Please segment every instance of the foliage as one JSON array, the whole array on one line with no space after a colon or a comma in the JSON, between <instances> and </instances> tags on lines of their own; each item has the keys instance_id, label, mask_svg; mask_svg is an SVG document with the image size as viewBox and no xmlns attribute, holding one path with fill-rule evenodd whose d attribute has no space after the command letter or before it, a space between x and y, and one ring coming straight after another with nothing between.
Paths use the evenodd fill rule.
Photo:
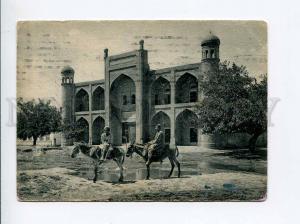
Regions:
<instances>
[{"instance_id":1,"label":"foliage","mask_svg":"<svg viewBox=\"0 0 300 224\"><path fill-rule=\"evenodd\" d=\"M55 132L60 130L61 120L61 115L59 111L56 107L50 105L51 101L44 101L40 99L37 101L33 100L25 102L22 98L17 98L17 137L25 140L25 139L33 137L33 145L35 145L38 137L41 137L51 133L51 132Z\"/></svg>"},{"instance_id":2,"label":"foliage","mask_svg":"<svg viewBox=\"0 0 300 224\"><path fill-rule=\"evenodd\" d=\"M201 84L201 88L204 96L203 101L198 105L199 121L203 133L212 134L217 133L221 134L234 133L249 133L252 137L249 143L251 150L254 146L259 135L267 130L267 75L263 76L261 81L259 83L256 78L249 76L245 66L237 66L236 64L225 61L226 62L220 63L218 72L214 73L208 73Z\"/></svg>"},{"instance_id":3,"label":"foliage","mask_svg":"<svg viewBox=\"0 0 300 224\"><path fill-rule=\"evenodd\" d=\"M86 127L85 123L79 121L75 122L69 123L62 125L62 130L66 139L73 139L77 141L80 141L85 138L83 137L85 133L86 129Z\"/></svg>"}]
</instances>

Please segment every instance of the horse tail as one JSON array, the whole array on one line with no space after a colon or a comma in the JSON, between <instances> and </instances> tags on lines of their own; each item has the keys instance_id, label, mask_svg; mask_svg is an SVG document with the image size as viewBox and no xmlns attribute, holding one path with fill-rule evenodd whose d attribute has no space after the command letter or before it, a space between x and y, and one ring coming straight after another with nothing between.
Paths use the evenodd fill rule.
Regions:
<instances>
[{"instance_id":1,"label":"horse tail","mask_svg":"<svg viewBox=\"0 0 300 224\"><path fill-rule=\"evenodd\" d=\"M122 165L124 162L125 158L125 154L121 155L123 156L122 161Z\"/></svg>"}]
</instances>

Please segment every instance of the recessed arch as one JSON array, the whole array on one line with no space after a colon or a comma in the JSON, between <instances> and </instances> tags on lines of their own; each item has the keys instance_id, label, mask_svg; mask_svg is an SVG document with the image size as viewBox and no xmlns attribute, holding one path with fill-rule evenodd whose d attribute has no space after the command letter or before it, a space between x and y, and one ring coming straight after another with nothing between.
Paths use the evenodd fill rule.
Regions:
<instances>
[{"instance_id":1,"label":"recessed arch","mask_svg":"<svg viewBox=\"0 0 300 224\"><path fill-rule=\"evenodd\" d=\"M154 115L151 120L151 128L150 132L151 136L152 139L155 135L155 127L158 123L159 124L161 125L161 129L164 133L165 137L165 141L166 143L170 143L170 134L171 130L170 123L170 119L168 115L164 112L162 111L160 111Z\"/></svg>"},{"instance_id":2,"label":"recessed arch","mask_svg":"<svg viewBox=\"0 0 300 224\"><path fill-rule=\"evenodd\" d=\"M160 77L154 81L151 87L151 96L152 104L157 105L161 105L170 104L171 102L171 98L170 94L171 88L170 84L168 80L162 77Z\"/></svg>"},{"instance_id":3,"label":"recessed arch","mask_svg":"<svg viewBox=\"0 0 300 224\"><path fill-rule=\"evenodd\" d=\"M176 127L175 131L176 139L176 144L179 145L196 145L198 142L198 118L196 114L190 110L186 109L180 113L176 118Z\"/></svg>"},{"instance_id":4,"label":"recessed arch","mask_svg":"<svg viewBox=\"0 0 300 224\"><path fill-rule=\"evenodd\" d=\"M100 86L98 86L94 91L92 95L92 110L104 110L105 108L105 104L104 89Z\"/></svg>"},{"instance_id":5,"label":"recessed arch","mask_svg":"<svg viewBox=\"0 0 300 224\"><path fill-rule=\"evenodd\" d=\"M76 125L79 131L77 136L76 137L76 141L84 141L82 142L88 143L89 141L89 124L87 120L84 118L82 117L80 118L76 121L77 125Z\"/></svg>"},{"instance_id":6,"label":"recessed arch","mask_svg":"<svg viewBox=\"0 0 300 224\"><path fill-rule=\"evenodd\" d=\"M83 89L81 89L76 93L75 100L75 110L76 112L87 111L89 110L89 96L88 92Z\"/></svg>"},{"instance_id":7,"label":"recessed arch","mask_svg":"<svg viewBox=\"0 0 300 224\"><path fill-rule=\"evenodd\" d=\"M105 124L105 120L100 116L99 116L93 121L92 130L92 143L93 145L97 145L101 144L101 135L103 132L103 131Z\"/></svg>"},{"instance_id":8,"label":"recessed arch","mask_svg":"<svg viewBox=\"0 0 300 224\"><path fill-rule=\"evenodd\" d=\"M135 117L136 105L139 102L136 102L136 88L134 80L125 74L122 74L115 79L111 85L110 92L111 122L112 138L115 144L118 145L122 144L122 139L127 138L125 139L135 140L136 130L136 125L134 120L130 119L130 117Z\"/></svg>"},{"instance_id":9,"label":"recessed arch","mask_svg":"<svg viewBox=\"0 0 300 224\"><path fill-rule=\"evenodd\" d=\"M197 102L198 98L198 82L197 78L193 75L189 73L185 73L177 80L175 90L175 99L176 103L182 103Z\"/></svg>"}]
</instances>

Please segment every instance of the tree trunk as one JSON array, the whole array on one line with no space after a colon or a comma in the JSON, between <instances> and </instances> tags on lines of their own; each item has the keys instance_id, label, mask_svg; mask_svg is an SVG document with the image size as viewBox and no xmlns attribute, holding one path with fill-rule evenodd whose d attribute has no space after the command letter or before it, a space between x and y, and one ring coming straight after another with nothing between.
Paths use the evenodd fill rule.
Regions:
<instances>
[{"instance_id":1,"label":"tree trunk","mask_svg":"<svg viewBox=\"0 0 300 224\"><path fill-rule=\"evenodd\" d=\"M33 137L33 146L36 146L37 137Z\"/></svg>"},{"instance_id":2,"label":"tree trunk","mask_svg":"<svg viewBox=\"0 0 300 224\"><path fill-rule=\"evenodd\" d=\"M250 138L249 143L249 149L250 151L254 151L256 148L256 144L257 140L261 133L262 132L260 132L253 134L254 135Z\"/></svg>"}]
</instances>

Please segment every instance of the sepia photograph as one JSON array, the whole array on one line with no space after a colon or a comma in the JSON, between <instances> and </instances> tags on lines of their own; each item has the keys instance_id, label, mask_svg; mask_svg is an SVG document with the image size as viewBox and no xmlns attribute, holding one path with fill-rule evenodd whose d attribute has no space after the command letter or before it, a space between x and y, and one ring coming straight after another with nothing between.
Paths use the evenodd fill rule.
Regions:
<instances>
[{"instance_id":1,"label":"sepia photograph","mask_svg":"<svg viewBox=\"0 0 300 224\"><path fill-rule=\"evenodd\" d=\"M17 195L18 201L71 202L190 202L266 201L267 197L268 133L268 42L267 22L262 21L214 20L147 20L114 20L104 21L19 21L17 25L17 98L16 103Z\"/></svg>"}]
</instances>

